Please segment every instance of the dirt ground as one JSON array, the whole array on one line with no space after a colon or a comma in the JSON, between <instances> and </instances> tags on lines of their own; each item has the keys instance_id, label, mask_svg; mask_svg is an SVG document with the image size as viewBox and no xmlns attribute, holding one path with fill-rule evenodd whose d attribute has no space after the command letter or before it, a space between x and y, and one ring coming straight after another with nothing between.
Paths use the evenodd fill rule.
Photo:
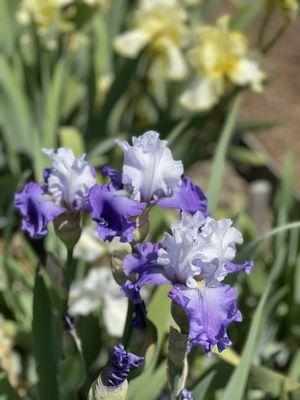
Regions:
<instances>
[{"instance_id":1,"label":"dirt ground","mask_svg":"<svg viewBox=\"0 0 300 400\"><path fill-rule=\"evenodd\" d=\"M256 94L248 93L243 104L242 120L271 120L278 121L281 125L253 135L257 141L257 147L269 157L269 165L275 174L280 175L281 167L284 156L288 151L294 153L296 174L296 190L300 194L300 16L291 25L265 58L262 64L263 69L271 79L266 87L263 94ZM277 21L275 21L271 29L275 29Z\"/></svg>"}]
</instances>

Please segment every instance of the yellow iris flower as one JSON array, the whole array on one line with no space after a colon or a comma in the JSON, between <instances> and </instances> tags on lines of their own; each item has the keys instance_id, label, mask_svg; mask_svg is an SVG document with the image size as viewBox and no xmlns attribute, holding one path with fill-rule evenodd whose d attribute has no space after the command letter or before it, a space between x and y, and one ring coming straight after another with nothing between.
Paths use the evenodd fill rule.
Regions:
<instances>
[{"instance_id":1,"label":"yellow iris flower","mask_svg":"<svg viewBox=\"0 0 300 400\"><path fill-rule=\"evenodd\" d=\"M193 110L205 110L209 109L217 103L220 98L232 84L243 86L248 85L255 90L261 90L264 75L260 69L256 61L248 57L248 45L246 37L240 32L230 29L229 24L229 17L223 16L217 22L216 26L205 26L201 27L198 33L198 42L188 53L188 59L191 65L195 70L197 75L192 86L185 91L180 99L181 104L187 108Z\"/></svg>"},{"instance_id":2,"label":"yellow iris flower","mask_svg":"<svg viewBox=\"0 0 300 400\"><path fill-rule=\"evenodd\" d=\"M182 50L186 42L188 32L188 28L186 24L187 19L187 15L184 9L182 8L177 0L141 0L139 7L135 13L133 21L133 28L117 37L114 42L114 46L117 52L125 57L131 58L135 58L142 49L147 46L147 53L148 57L154 59L162 65L167 78L172 79L181 79L185 77L187 73L187 65L184 54Z\"/></svg>"}]
</instances>

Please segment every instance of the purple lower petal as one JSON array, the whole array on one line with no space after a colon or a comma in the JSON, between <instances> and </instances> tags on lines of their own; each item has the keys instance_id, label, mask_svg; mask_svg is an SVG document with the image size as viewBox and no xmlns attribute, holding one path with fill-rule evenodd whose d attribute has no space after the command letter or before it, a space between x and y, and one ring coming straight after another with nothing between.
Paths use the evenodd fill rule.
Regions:
<instances>
[{"instance_id":1,"label":"purple lower petal","mask_svg":"<svg viewBox=\"0 0 300 400\"><path fill-rule=\"evenodd\" d=\"M231 344L226 331L228 325L235 321L241 322L242 318L241 314L237 308L237 293L235 289L228 285L220 285L213 287L200 286L196 288L189 288L183 285L175 285L169 293L170 297L185 310L190 322L190 345L200 345L205 351L208 356L212 349L216 344L220 352Z\"/></svg>"},{"instance_id":2,"label":"purple lower petal","mask_svg":"<svg viewBox=\"0 0 300 400\"><path fill-rule=\"evenodd\" d=\"M130 199L105 185L100 185L96 184L90 191L89 196L89 201L92 219L97 222L97 231L101 240L112 240L115 236L119 236L122 242L129 242L133 240L136 224L135 217L139 216L143 211L145 205Z\"/></svg>"},{"instance_id":3,"label":"purple lower petal","mask_svg":"<svg viewBox=\"0 0 300 400\"><path fill-rule=\"evenodd\" d=\"M55 219L59 215L66 211L65 209L48 199L44 193L42 185L40 185L34 182L30 182L25 185L23 189L15 194L14 203L17 210L19 211L23 218L22 225L22 229L28 233L30 237L37 239L47 235L47 224Z\"/></svg>"},{"instance_id":4,"label":"purple lower petal","mask_svg":"<svg viewBox=\"0 0 300 400\"><path fill-rule=\"evenodd\" d=\"M180 186L178 190L172 197L168 197L162 198L156 201L156 204L162 207L167 208L174 208L179 209L183 212L188 212L192 214L198 211L206 212L207 208L207 199L202 190L198 186L193 183L191 179L184 177Z\"/></svg>"},{"instance_id":5,"label":"purple lower petal","mask_svg":"<svg viewBox=\"0 0 300 400\"><path fill-rule=\"evenodd\" d=\"M229 273L239 272L240 271L244 271L248 274L250 273L253 267L253 263L254 264L252 260L249 260L244 263L240 264L237 264L230 261L226 261L226 268Z\"/></svg>"}]
</instances>

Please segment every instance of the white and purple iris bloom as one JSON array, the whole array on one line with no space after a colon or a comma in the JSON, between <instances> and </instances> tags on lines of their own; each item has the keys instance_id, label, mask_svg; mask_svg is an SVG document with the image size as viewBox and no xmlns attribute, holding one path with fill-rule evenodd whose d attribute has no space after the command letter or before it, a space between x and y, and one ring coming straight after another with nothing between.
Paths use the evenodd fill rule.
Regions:
<instances>
[{"instance_id":1,"label":"white and purple iris bloom","mask_svg":"<svg viewBox=\"0 0 300 400\"><path fill-rule=\"evenodd\" d=\"M172 226L172 234L166 233L162 243L155 244L149 243L136 245L134 253L126 256L124 263L125 272L128 277L135 277L135 281L129 280L123 287L124 292L134 303L141 300L139 293L142 286L147 284L154 285L173 284L168 296L183 309L189 320L189 347L200 344L208 355L216 344L220 352L231 344L226 331L229 324L234 321L241 321L242 317L240 312L237 308L237 291L229 285L221 283L227 274L243 270L248 274L251 270L253 262L248 261L243 264L236 264L232 261L236 253L236 245L241 244L243 240L240 232L232 226L232 221L228 219L215 220L210 217L205 217L201 212L197 212L193 215L183 212L181 220L175 222Z\"/></svg>"},{"instance_id":2,"label":"white and purple iris bloom","mask_svg":"<svg viewBox=\"0 0 300 400\"><path fill-rule=\"evenodd\" d=\"M178 209L182 212L186 211L192 214L198 211L206 212L207 202L205 195L199 187L193 184L191 180L183 177L183 162L174 160L165 140L160 140L158 132L148 131L141 136L132 138L132 145L125 141L116 141L124 153L124 159L122 172L118 172L108 167L103 168L103 174L110 178L110 185L95 185L90 192L89 197L91 215L97 224L97 231L101 240L112 240L115 236L119 236L122 242L133 241L137 217L141 215L147 208L153 205L157 205L167 208L173 208Z\"/></svg>"},{"instance_id":3,"label":"white and purple iris bloom","mask_svg":"<svg viewBox=\"0 0 300 400\"><path fill-rule=\"evenodd\" d=\"M45 182L41 184L34 182L30 182L24 186L24 188L15 195L14 203L16 208L22 216L22 229L27 232L31 238L39 239L47 234L47 225L57 217L62 214L68 212L79 212L82 210L87 210L87 199L89 191L96 183L94 168L85 160L85 155L75 158L72 149L59 148L56 152L48 149L43 149L44 153L48 155L52 160L52 166L44 171L44 176Z\"/></svg>"}]
</instances>

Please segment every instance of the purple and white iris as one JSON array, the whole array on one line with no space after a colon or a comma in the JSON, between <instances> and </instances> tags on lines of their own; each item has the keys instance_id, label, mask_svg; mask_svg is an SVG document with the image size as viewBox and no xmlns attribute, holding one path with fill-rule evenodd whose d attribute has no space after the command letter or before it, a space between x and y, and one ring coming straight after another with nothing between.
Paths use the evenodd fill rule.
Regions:
<instances>
[{"instance_id":1,"label":"purple and white iris","mask_svg":"<svg viewBox=\"0 0 300 400\"><path fill-rule=\"evenodd\" d=\"M241 314L237 307L237 291L229 285L221 283L227 274L243 270L247 273L251 272L252 262L248 261L243 264L235 264L233 260L236 254L236 245L242 243L242 237L240 232L232 226L232 221L228 219L215 220L210 217L204 217L200 211L192 215L183 212L181 220L175 222L172 226L172 234L166 233L162 244L154 244L150 243L135 246L135 252L127 256L124 261L125 271L128 277L136 276L135 281L128 280L123 288L128 297L135 302L140 301L139 291L143 285L148 284L153 285L172 284L169 296L173 301L183 308L189 320L189 346L200 345L208 355L216 344L220 352L231 344L226 331L228 325L234 321L241 321Z\"/></svg>"},{"instance_id":2,"label":"purple and white iris","mask_svg":"<svg viewBox=\"0 0 300 400\"><path fill-rule=\"evenodd\" d=\"M20 191L16 193L14 201L16 209L19 211L23 218L22 223L22 227L33 239L41 238L47 234L47 224L63 213L70 212L77 212L87 209L87 199L89 191L96 183L94 168L85 160L85 155L78 158L75 157L71 149L59 148L56 152L48 149L43 149L44 153L50 156L52 160L52 166L44 171L45 184L41 184L34 182L30 182Z\"/></svg>"},{"instance_id":3,"label":"purple and white iris","mask_svg":"<svg viewBox=\"0 0 300 400\"><path fill-rule=\"evenodd\" d=\"M91 191L89 197L92 218L96 221L98 234L102 240L110 240L116 235L120 237L122 241L132 241L137 219L147 208L153 205L157 205L167 208L174 208L192 213L199 211L205 212L207 207L207 200L201 189L192 183L190 179L183 177L183 162L174 160L165 140L160 140L158 132L148 131L141 136L132 138L132 145L125 141L116 141L124 153L124 160L122 172L118 172L108 167L103 168L103 174L110 178L110 185L96 185Z\"/></svg>"}]
</instances>

